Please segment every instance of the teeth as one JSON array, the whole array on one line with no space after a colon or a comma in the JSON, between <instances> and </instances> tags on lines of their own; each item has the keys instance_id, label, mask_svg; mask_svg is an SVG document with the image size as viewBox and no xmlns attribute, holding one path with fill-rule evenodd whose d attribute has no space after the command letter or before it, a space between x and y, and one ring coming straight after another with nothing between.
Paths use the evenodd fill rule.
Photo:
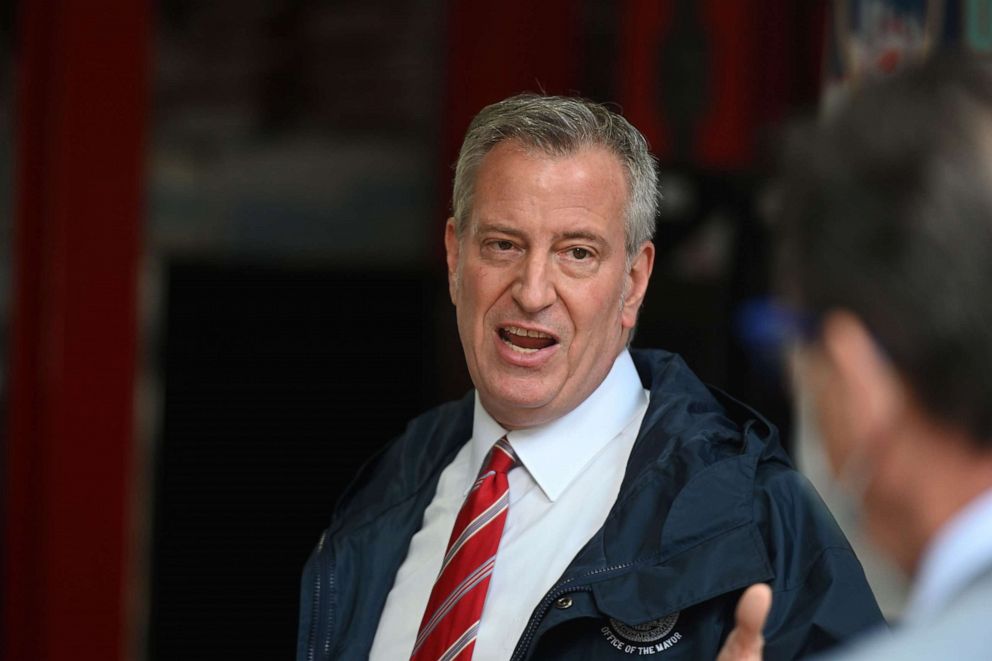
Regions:
<instances>
[{"instance_id":1,"label":"teeth","mask_svg":"<svg viewBox=\"0 0 992 661\"><path fill-rule=\"evenodd\" d=\"M547 338L551 340L552 336L546 333L539 331L510 326L506 326L504 330L510 334L535 338Z\"/></svg>"},{"instance_id":2,"label":"teeth","mask_svg":"<svg viewBox=\"0 0 992 661\"><path fill-rule=\"evenodd\" d=\"M511 342L504 340L504 343L516 352L520 353L525 354L535 353L539 349L532 349L520 347L511 343Z\"/></svg>"}]
</instances>

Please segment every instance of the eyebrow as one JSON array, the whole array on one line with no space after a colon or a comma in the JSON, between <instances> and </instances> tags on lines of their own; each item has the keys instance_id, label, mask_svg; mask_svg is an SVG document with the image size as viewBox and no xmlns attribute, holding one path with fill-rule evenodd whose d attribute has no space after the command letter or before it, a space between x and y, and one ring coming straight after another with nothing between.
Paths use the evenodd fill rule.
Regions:
<instances>
[{"instance_id":1,"label":"eyebrow","mask_svg":"<svg viewBox=\"0 0 992 661\"><path fill-rule=\"evenodd\" d=\"M509 226L492 223L484 223L476 225L474 234L479 234L491 232L496 233L500 233L518 237L524 236L523 232L515 228Z\"/></svg>"},{"instance_id":2,"label":"eyebrow","mask_svg":"<svg viewBox=\"0 0 992 661\"><path fill-rule=\"evenodd\" d=\"M476 226L476 234L480 234L490 232L500 233L516 237L525 237L525 233L517 228L494 223L484 223ZM570 240L575 239L585 240L591 242L602 245L606 245L606 240L600 235L596 233L579 230L577 231L568 231L560 233L554 238L557 240L566 239Z\"/></svg>"},{"instance_id":3,"label":"eyebrow","mask_svg":"<svg viewBox=\"0 0 992 661\"><path fill-rule=\"evenodd\" d=\"M572 231L559 234L559 238L566 239L579 239L589 241L595 243L606 244L605 239L600 235L595 233L583 231Z\"/></svg>"}]
</instances>

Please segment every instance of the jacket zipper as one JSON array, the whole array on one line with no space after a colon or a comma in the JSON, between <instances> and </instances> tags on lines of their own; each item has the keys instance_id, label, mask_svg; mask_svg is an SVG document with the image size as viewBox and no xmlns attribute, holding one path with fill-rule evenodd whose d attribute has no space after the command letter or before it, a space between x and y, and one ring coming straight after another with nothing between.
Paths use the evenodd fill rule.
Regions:
<instances>
[{"instance_id":1,"label":"jacket zipper","mask_svg":"<svg viewBox=\"0 0 992 661\"><path fill-rule=\"evenodd\" d=\"M307 661L315 661L316 641L320 598L321 570L320 554L322 553L326 535L326 529L321 535L317 546L315 580L314 578L312 608L311 625L308 640L308 648Z\"/></svg>"},{"instance_id":2,"label":"jacket zipper","mask_svg":"<svg viewBox=\"0 0 992 661\"><path fill-rule=\"evenodd\" d=\"M529 648L536 630L553 603L567 593L582 592L591 592L592 588L588 585L578 586L566 586L578 579L570 578L559 583L546 594L539 607L532 616L511 657L510 661L519 661L523 659L525 653ZM595 570L576 578L586 578L603 573L623 569L631 566L635 563L624 563Z\"/></svg>"},{"instance_id":3,"label":"jacket zipper","mask_svg":"<svg viewBox=\"0 0 992 661\"><path fill-rule=\"evenodd\" d=\"M327 626L323 647L324 657L330 659L331 638L334 627L334 613L333 602L328 607ZM335 580L334 565L332 561L328 566L327 577L329 597L333 597L335 590Z\"/></svg>"}]
</instances>

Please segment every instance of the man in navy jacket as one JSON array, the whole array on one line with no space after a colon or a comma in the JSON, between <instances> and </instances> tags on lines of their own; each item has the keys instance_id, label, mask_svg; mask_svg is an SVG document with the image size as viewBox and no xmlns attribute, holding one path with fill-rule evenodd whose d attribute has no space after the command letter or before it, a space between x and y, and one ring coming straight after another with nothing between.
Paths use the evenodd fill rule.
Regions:
<instances>
[{"instance_id":1,"label":"man in navy jacket","mask_svg":"<svg viewBox=\"0 0 992 661\"><path fill-rule=\"evenodd\" d=\"M653 266L653 231L657 203L655 166L642 136L623 118L598 105L579 99L524 95L487 107L472 121L456 167L452 217L445 228L450 290L474 392L416 418L399 438L364 468L341 500L306 569L302 584L298 659L409 658L457 512L495 440L504 438L519 458L509 474L509 506L476 635L455 659L602 659L660 655L673 659L714 658L733 625L733 608L744 586L768 582L776 597L767 630L766 658L790 659L820 650L882 621L857 559L817 496L788 463L771 425L739 403L706 387L673 354L627 350Z\"/></svg>"}]
</instances>

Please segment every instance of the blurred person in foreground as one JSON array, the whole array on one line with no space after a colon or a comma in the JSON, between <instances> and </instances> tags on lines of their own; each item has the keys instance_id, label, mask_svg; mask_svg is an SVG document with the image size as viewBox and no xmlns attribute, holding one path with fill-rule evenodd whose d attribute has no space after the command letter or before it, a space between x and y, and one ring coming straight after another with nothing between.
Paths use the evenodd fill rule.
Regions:
<instances>
[{"instance_id":1,"label":"blurred person in foreground","mask_svg":"<svg viewBox=\"0 0 992 661\"><path fill-rule=\"evenodd\" d=\"M857 559L821 502L788 462L773 427L748 408L708 388L672 353L627 349L653 267L658 175L643 136L625 120L603 106L575 98L524 95L485 107L471 123L456 166L452 212L445 232L449 285L464 354L475 388L463 398L423 414L362 470L340 501L303 577L298 659L619 659L663 653L668 660L713 658L734 624L733 611L742 589L757 581L770 581L777 595L768 630L768 655L784 660L822 649L878 623L881 617Z\"/></svg>"},{"instance_id":2,"label":"blurred person in foreground","mask_svg":"<svg viewBox=\"0 0 992 661\"><path fill-rule=\"evenodd\" d=\"M785 297L798 313L801 340L796 357L797 385L809 395L832 469L876 546L915 580L907 610L892 634L884 631L838 656L844 659L992 659L992 371L992 71L988 63L960 56L943 56L864 90L821 125L799 132L788 151L781 182L781 273ZM720 659L730 661L761 658L761 623L771 595L758 585L747 592L738 609L739 625Z\"/></svg>"}]
</instances>

